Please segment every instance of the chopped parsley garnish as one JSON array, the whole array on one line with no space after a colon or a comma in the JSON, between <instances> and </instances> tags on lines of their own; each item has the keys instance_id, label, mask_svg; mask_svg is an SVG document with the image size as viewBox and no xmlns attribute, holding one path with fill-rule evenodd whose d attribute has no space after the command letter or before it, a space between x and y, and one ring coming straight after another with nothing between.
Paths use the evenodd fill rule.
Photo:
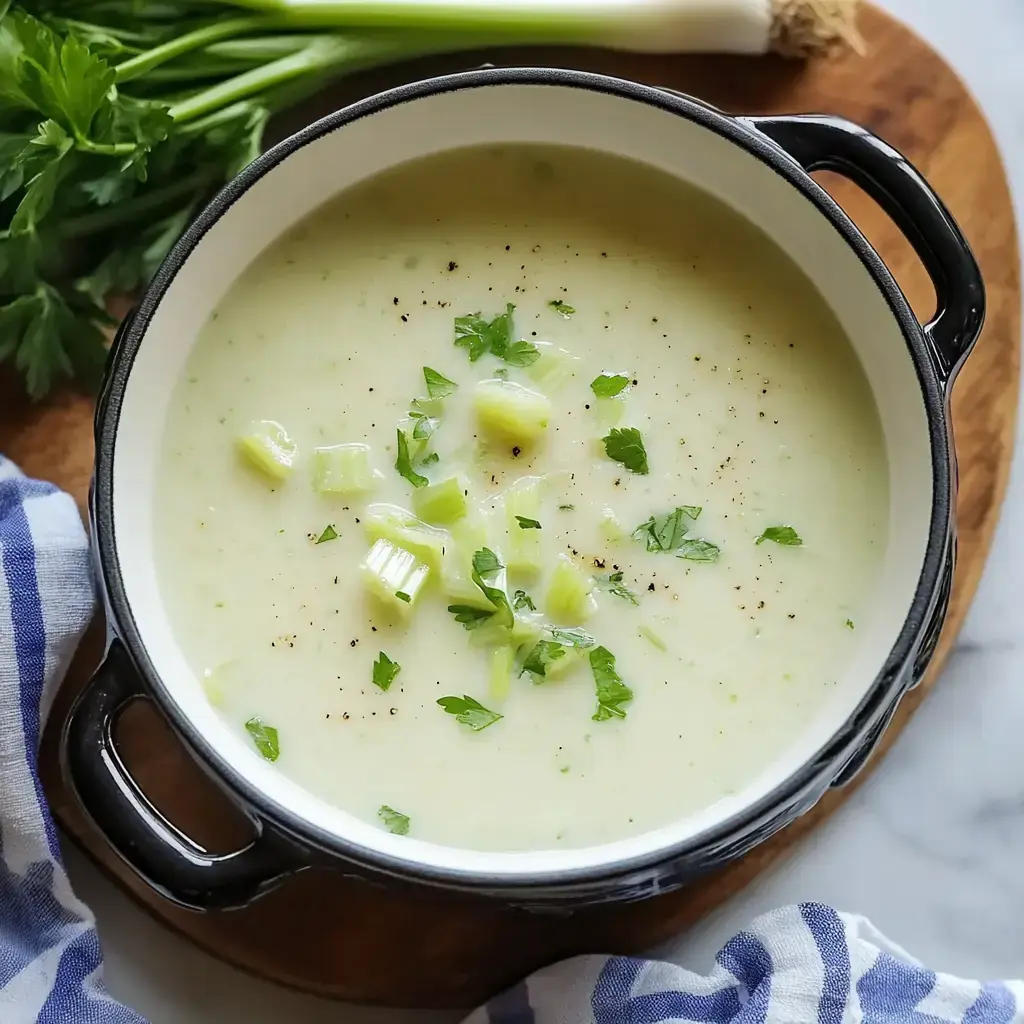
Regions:
<instances>
[{"instance_id":1,"label":"chopped parsley garnish","mask_svg":"<svg viewBox=\"0 0 1024 1024\"><path fill-rule=\"evenodd\" d=\"M576 627L568 628L546 627L553 640L563 645L582 649L593 647L596 642L595 638L591 636L581 629Z\"/></svg>"},{"instance_id":2,"label":"chopped parsley garnish","mask_svg":"<svg viewBox=\"0 0 1024 1024\"><path fill-rule=\"evenodd\" d=\"M502 715L487 709L473 698L467 695L462 697L450 696L439 698L436 702L449 714L454 715L459 723L467 726L474 731L479 731L502 719Z\"/></svg>"},{"instance_id":3,"label":"chopped parsley garnish","mask_svg":"<svg viewBox=\"0 0 1024 1024\"><path fill-rule=\"evenodd\" d=\"M338 539L339 535L332 524L328 524L327 526L315 541L316 544L320 544L326 542Z\"/></svg>"},{"instance_id":4,"label":"chopped parsley garnish","mask_svg":"<svg viewBox=\"0 0 1024 1024\"><path fill-rule=\"evenodd\" d=\"M415 419L412 436L414 440L427 440L434 434L440 425L440 420L437 418L424 416L420 416Z\"/></svg>"},{"instance_id":5,"label":"chopped parsley garnish","mask_svg":"<svg viewBox=\"0 0 1024 1024\"><path fill-rule=\"evenodd\" d=\"M662 516L653 516L636 528L631 535L634 539L644 542L649 552L665 552L674 551L680 548L688 531L688 525L684 519L696 520L702 508L691 506L681 506Z\"/></svg>"},{"instance_id":6,"label":"chopped parsley garnish","mask_svg":"<svg viewBox=\"0 0 1024 1024\"><path fill-rule=\"evenodd\" d=\"M448 605L447 610L455 616L455 620L469 630L474 630L490 620L496 613L492 610L484 609L470 605Z\"/></svg>"},{"instance_id":7,"label":"chopped parsley garnish","mask_svg":"<svg viewBox=\"0 0 1024 1024\"><path fill-rule=\"evenodd\" d=\"M400 664L391 660L385 653L381 651L378 660L373 663L372 676L372 682L383 691L387 691L398 674L401 668Z\"/></svg>"},{"instance_id":8,"label":"chopped parsley garnish","mask_svg":"<svg viewBox=\"0 0 1024 1024\"><path fill-rule=\"evenodd\" d=\"M516 611L527 607L530 611L536 610L535 604L530 596L524 590L516 590L513 596L513 607Z\"/></svg>"},{"instance_id":9,"label":"chopped parsley garnish","mask_svg":"<svg viewBox=\"0 0 1024 1024\"><path fill-rule=\"evenodd\" d=\"M431 452L419 461L419 466L424 466L439 462L439 456L437 452Z\"/></svg>"},{"instance_id":10,"label":"chopped parsley garnish","mask_svg":"<svg viewBox=\"0 0 1024 1024\"><path fill-rule=\"evenodd\" d=\"M542 527L538 520L516 515L515 518L521 530L522 529L535 529L540 530Z\"/></svg>"},{"instance_id":11,"label":"chopped parsley garnish","mask_svg":"<svg viewBox=\"0 0 1024 1024\"><path fill-rule=\"evenodd\" d=\"M547 669L549 665L565 657L569 650L566 646L555 641L541 640L536 644L525 658L520 676L528 672L538 681L546 677Z\"/></svg>"},{"instance_id":12,"label":"chopped parsley garnish","mask_svg":"<svg viewBox=\"0 0 1024 1024\"><path fill-rule=\"evenodd\" d=\"M432 368L424 366L423 373L428 394L430 399L443 399L450 396L457 388L456 383L448 379Z\"/></svg>"},{"instance_id":13,"label":"chopped parsley garnish","mask_svg":"<svg viewBox=\"0 0 1024 1024\"><path fill-rule=\"evenodd\" d=\"M624 391L630 385L630 378L621 374L612 374L602 373L591 382L590 388L597 397L615 397Z\"/></svg>"},{"instance_id":14,"label":"chopped parsley garnish","mask_svg":"<svg viewBox=\"0 0 1024 1024\"><path fill-rule=\"evenodd\" d=\"M541 356L536 346L525 340L512 342L512 317L515 307L513 303L506 303L506 312L487 322L479 313L455 318L455 346L467 348L471 362L475 362L489 352L510 365L520 367L529 366Z\"/></svg>"},{"instance_id":15,"label":"chopped parsley garnish","mask_svg":"<svg viewBox=\"0 0 1024 1024\"><path fill-rule=\"evenodd\" d=\"M633 692L623 681L615 669L615 657L604 646L599 646L590 651L589 659L596 686L598 705L597 710L592 717L594 721L605 721L612 717L625 718L627 713L621 706L633 699Z\"/></svg>"},{"instance_id":16,"label":"chopped parsley garnish","mask_svg":"<svg viewBox=\"0 0 1024 1024\"><path fill-rule=\"evenodd\" d=\"M851 630L854 630L855 628L854 622L850 619L848 617L845 621L845 626Z\"/></svg>"},{"instance_id":17,"label":"chopped parsley garnish","mask_svg":"<svg viewBox=\"0 0 1024 1024\"><path fill-rule=\"evenodd\" d=\"M771 541L784 546L799 546L804 543L792 526L774 526L766 529L757 539L755 543L759 545L766 541Z\"/></svg>"},{"instance_id":18,"label":"chopped parsley garnish","mask_svg":"<svg viewBox=\"0 0 1024 1024\"><path fill-rule=\"evenodd\" d=\"M400 600L406 603L411 603L411 596L407 593L403 591L395 591L395 597Z\"/></svg>"},{"instance_id":19,"label":"chopped parsley garnish","mask_svg":"<svg viewBox=\"0 0 1024 1024\"><path fill-rule=\"evenodd\" d=\"M410 821L409 817L395 810L387 805L382 805L378 811L378 815L382 820L386 828L392 833L398 835L405 835L409 833Z\"/></svg>"},{"instance_id":20,"label":"chopped parsley garnish","mask_svg":"<svg viewBox=\"0 0 1024 1024\"><path fill-rule=\"evenodd\" d=\"M475 552L473 559L473 569L471 576L474 583L495 608L495 622L510 629L514 623L514 616L506 595L503 590L488 585L483 578L495 574L504 568L495 553L486 547Z\"/></svg>"},{"instance_id":21,"label":"chopped parsley garnish","mask_svg":"<svg viewBox=\"0 0 1024 1024\"><path fill-rule=\"evenodd\" d=\"M640 604L639 596L622 583L624 574L621 570L604 576L596 576L595 581L599 586L614 595L628 601L635 606Z\"/></svg>"},{"instance_id":22,"label":"chopped parsley garnish","mask_svg":"<svg viewBox=\"0 0 1024 1024\"><path fill-rule=\"evenodd\" d=\"M612 460L620 463L633 472L643 475L649 472L646 452L640 430L628 426L627 428L613 428L608 435L602 438L607 456Z\"/></svg>"},{"instance_id":23,"label":"chopped parsley garnish","mask_svg":"<svg viewBox=\"0 0 1024 1024\"><path fill-rule=\"evenodd\" d=\"M559 510L564 511L571 511L575 510L575 505L571 504L562 504L558 506Z\"/></svg>"},{"instance_id":24,"label":"chopped parsley garnish","mask_svg":"<svg viewBox=\"0 0 1024 1024\"><path fill-rule=\"evenodd\" d=\"M273 762L279 758L279 747L278 732L276 728L267 725L258 717L253 717L245 723L245 728L252 738L259 753L267 760Z\"/></svg>"},{"instance_id":25,"label":"chopped parsley garnish","mask_svg":"<svg viewBox=\"0 0 1024 1024\"><path fill-rule=\"evenodd\" d=\"M568 319L577 312L575 308L561 299L556 299L548 302L549 307L561 315L563 318Z\"/></svg>"},{"instance_id":26,"label":"chopped parsley garnish","mask_svg":"<svg viewBox=\"0 0 1024 1024\"><path fill-rule=\"evenodd\" d=\"M702 539L684 539L676 552L677 557L696 562L706 562L710 563L717 562L720 556L720 549L717 545Z\"/></svg>"},{"instance_id":27,"label":"chopped parsley garnish","mask_svg":"<svg viewBox=\"0 0 1024 1024\"><path fill-rule=\"evenodd\" d=\"M397 433L397 453L395 465L396 471L415 487L419 488L429 485L429 480L413 469L408 446L408 441L404 432L398 428Z\"/></svg>"}]
</instances>

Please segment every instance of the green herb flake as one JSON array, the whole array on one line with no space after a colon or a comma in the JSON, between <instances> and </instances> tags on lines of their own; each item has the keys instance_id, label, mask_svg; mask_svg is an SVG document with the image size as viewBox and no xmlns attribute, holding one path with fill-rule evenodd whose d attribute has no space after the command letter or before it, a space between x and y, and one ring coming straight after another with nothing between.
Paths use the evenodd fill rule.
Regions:
<instances>
[{"instance_id":1,"label":"green herb flake","mask_svg":"<svg viewBox=\"0 0 1024 1024\"><path fill-rule=\"evenodd\" d=\"M397 429L397 455L395 465L397 472L415 487L419 488L429 485L429 479L414 471L410 457L407 438L403 430Z\"/></svg>"},{"instance_id":2,"label":"green herb flake","mask_svg":"<svg viewBox=\"0 0 1024 1024\"><path fill-rule=\"evenodd\" d=\"M630 377L620 374L611 374L603 373L592 381L590 387L597 398L611 398L620 394L630 385Z\"/></svg>"},{"instance_id":3,"label":"green herb flake","mask_svg":"<svg viewBox=\"0 0 1024 1024\"><path fill-rule=\"evenodd\" d=\"M457 384L430 367L424 366L423 373L429 399L443 399L448 397L457 390Z\"/></svg>"},{"instance_id":4,"label":"green herb flake","mask_svg":"<svg viewBox=\"0 0 1024 1024\"><path fill-rule=\"evenodd\" d=\"M411 596L407 593L403 591L395 591L395 597L400 600L406 603L411 603Z\"/></svg>"},{"instance_id":5,"label":"green herb flake","mask_svg":"<svg viewBox=\"0 0 1024 1024\"><path fill-rule=\"evenodd\" d=\"M718 561L720 556L720 549L717 545L702 539L684 539L676 552L677 557L687 560L697 562L713 563Z\"/></svg>"},{"instance_id":6,"label":"green herb flake","mask_svg":"<svg viewBox=\"0 0 1024 1024\"><path fill-rule=\"evenodd\" d=\"M856 629L855 628L854 622L848 618L845 620L845 624L848 629L852 630Z\"/></svg>"},{"instance_id":7,"label":"green herb flake","mask_svg":"<svg viewBox=\"0 0 1024 1024\"><path fill-rule=\"evenodd\" d=\"M455 620L470 631L478 628L491 619L496 613L492 610L484 609L470 605L448 605L447 610L455 616Z\"/></svg>"},{"instance_id":8,"label":"green herb flake","mask_svg":"<svg viewBox=\"0 0 1024 1024\"><path fill-rule=\"evenodd\" d=\"M414 440L427 440L434 434L440 425L440 421L438 418L423 416L415 417L415 423L413 429L412 436Z\"/></svg>"},{"instance_id":9,"label":"green herb flake","mask_svg":"<svg viewBox=\"0 0 1024 1024\"><path fill-rule=\"evenodd\" d=\"M509 345L504 359L510 366L521 367L526 367L531 365L539 359L541 354L538 348L530 342L523 340L519 340Z\"/></svg>"},{"instance_id":10,"label":"green herb flake","mask_svg":"<svg viewBox=\"0 0 1024 1024\"><path fill-rule=\"evenodd\" d=\"M485 582L485 578L496 574L505 568L494 552L486 547L475 552L473 560L472 580L495 609L495 623L511 629L514 623L514 614L504 591Z\"/></svg>"},{"instance_id":11,"label":"green herb flake","mask_svg":"<svg viewBox=\"0 0 1024 1024\"><path fill-rule=\"evenodd\" d=\"M517 515L515 517L520 528L521 529L534 529L539 530L543 528L537 520Z\"/></svg>"},{"instance_id":12,"label":"green herb flake","mask_svg":"<svg viewBox=\"0 0 1024 1024\"><path fill-rule=\"evenodd\" d=\"M499 315L490 321L485 320L479 313L455 318L455 346L467 348L471 362L475 362L489 351L500 359L505 359L507 353L512 331L512 316L515 306L511 303L507 303L505 313Z\"/></svg>"},{"instance_id":13,"label":"green herb flake","mask_svg":"<svg viewBox=\"0 0 1024 1024\"><path fill-rule=\"evenodd\" d=\"M431 452L421 459L418 464L421 466L427 466L439 462L439 455L435 452Z\"/></svg>"},{"instance_id":14,"label":"green herb flake","mask_svg":"<svg viewBox=\"0 0 1024 1024\"><path fill-rule=\"evenodd\" d=\"M623 599L634 605L640 605L640 599L638 595L626 587L623 582L624 575L622 571L617 571L607 575L595 576L594 579L598 586L615 596Z\"/></svg>"},{"instance_id":15,"label":"green herb flake","mask_svg":"<svg viewBox=\"0 0 1024 1024\"><path fill-rule=\"evenodd\" d=\"M529 673L533 676L535 682L544 679L549 665L564 658L568 654L569 648L555 641L541 640L533 647L524 660L521 675Z\"/></svg>"},{"instance_id":16,"label":"green herb flake","mask_svg":"<svg viewBox=\"0 0 1024 1024\"><path fill-rule=\"evenodd\" d=\"M329 524L318 537L315 542L317 545L338 539L339 535L333 525Z\"/></svg>"},{"instance_id":17,"label":"green herb flake","mask_svg":"<svg viewBox=\"0 0 1024 1024\"><path fill-rule=\"evenodd\" d=\"M513 596L513 608L516 610L527 608L532 611L536 610L535 604L531 597L523 590L516 590Z\"/></svg>"},{"instance_id":18,"label":"green herb flake","mask_svg":"<svg viewBox=\"0 0 1024 1024\"><path fill-rule=\"evenodd\" d=\"M642 475L648 474L649 470L646 452L640 430L628 426L627 428L614 428L602 439L607 456L612 460L620 463L633 472Z\"/></svg>"},{"instance_id":19,"label":"green herb flake","mask_svg":"<svg viewBox=\"0 0 1024 1024\"><path fill-rule=\"evenodd\" d=\"M446 713L454 715L459 723L467 726L474 731L481 731L504 717L500 714L489 710L473 698L467 695L462 697L452 696L443 697L437 700L437 704L443 708Z\"/></svg>"},{"instance_id":20,"label":"green herb flake","mask_svg":"<svg viewBox=\"0 0 1024 1024\"><path fill-rule=\"evenodd\" d=\"M635 528L631 535L634 539L644 542L649 552L668 552L680 549L689 528L686 519L695 520L701 511L701 507L689 506L681 506L661 516L653 516Z\"/></svg>"},{"instance_id":21,"label":"green herb flake","mask_svg":"<svg viewBox=\"0 0 1024 1024\"><path fill-rule=\"evenodd\" d=\"M575 511L575 505L571 504L562 504L558 506L558 510L565 511Z\"/></svg>"},{"instance_id":22,"label":"green herb flake","mask_svg":"<svg viewBox=\"0 0 1024 1024\"><path fill-rule=\"evenodd\" d=\"M576 627L568 628L545 627L553 640L563 645L584 649L592 647L596 644L596 639L581 629Z\"/></svg>"},{"instance_id":23,"label":"green herb flake","mask_svg":"<svg viewBox=\"0 0 1024 1024\"><path fill-rule=\"evenodd\" d=\"M388 691L391 685L401 670L400 664L391 660L385 653L381 651L377 660L373 663L372 676L372 682L383 691Z\"/></svg>"},{"instance_id":24,"label":"green herb flake","mask_svg":"<svg viewBox=\"0 0 1024 1024\"><path fill-rule=\"evenodd\" d=\"M773 526L766 529L757 539L755 543L759 545L766 541L770 541L785 546L800 546L804 543L792 526Z\"/></svg>"},{"instance_id":25,"label":"green herb flake","mask_svg":"<svg viewBox=\"0 0 1024 1024\"><path fill-rule=\"evenodd\" d=\"M595 682L598 704L597 710L592 717L594 721L605 721L613 717L626 718L626 712L621 705L633 700L633 692L622 680L615 668L615 657L604 646L596 646L589 654L590 663Z\"/></svg>"},{"instance_id":26,"label":"green herb flake","mask_svg":"<svg viewBox=\"0 0 1024 1024\"><path fill-rule=\"evenodd\" d=\"M556 299L548 302L548 306L560 315L565 319L570 319L572 315L577 312L575 308L566 302L560 299Z\"/></svg>"},{"instance_id":27,"label":"green herb flake","mask_svg":"<svg viewBox=\"0 0 1024 1024\"><path fill-rule=\"evenodd\" d=\"M382 820L386 828L392 833L396 835L407 835L410 827L410 818L387 805L382 805L378 811L378 815Z\"/></svg>"},{"instance_id":28,"label":"green herb flake","mask_svg":"<svg viewBox=\"0 0 1024 1024\"><path fill-rule=\"evenodd\" d=\"M279 742L277 729L264 723L260 717L253 717L245 723L245 728L252 738L257 750L267 761L274 762L279 758Z\"/></svg>"}]
</instances>

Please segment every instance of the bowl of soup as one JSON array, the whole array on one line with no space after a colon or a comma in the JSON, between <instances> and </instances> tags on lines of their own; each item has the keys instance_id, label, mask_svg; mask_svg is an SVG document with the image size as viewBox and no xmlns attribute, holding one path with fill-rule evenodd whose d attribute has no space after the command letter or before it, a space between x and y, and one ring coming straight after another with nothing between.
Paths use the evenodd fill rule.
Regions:
<instances>
[{"instance_id":1,"label":"bowl of soup","mask_svg":"<svg viewBox=\"0 0 1024 1024\"><path fill-rule=\"evenodd\" d=\"M945 207L901 155L861 128L830 117L733 118L685 96L610 78L568 71L487 69L398 88L334 113L261 156L213 200L174 249L116 340L98 410L93 533L111 637L105 662L76 705L65 735L65 764L84 807L125 859L167 897L194 908L242 905L293 871L325 862L369 878L394 877L534 905L635 899L674 887L751 848L854 774L931 656L948 600L955 540L949 386L980 331L984 293L973 255ZM152 806L118 755L112 730L122 709L139 696L153 700L206 771L253 820L254 840L236 853L211 856ZM837 168L879 199L918 251L936 285L938 312L921 326L875 251L807 172Z\"/></svg>"}]
</instances>

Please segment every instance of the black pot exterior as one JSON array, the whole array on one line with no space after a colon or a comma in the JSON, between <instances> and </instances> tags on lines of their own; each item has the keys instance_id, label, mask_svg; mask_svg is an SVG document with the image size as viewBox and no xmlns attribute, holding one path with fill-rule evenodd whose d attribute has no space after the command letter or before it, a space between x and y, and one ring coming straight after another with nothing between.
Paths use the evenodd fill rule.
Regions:
<instances>
[{"instance_id":1,"label":"black pot exterior","mask_svg":"<svg viewBox=\"0 0 1024 1024\"><path fill-rule=\"evenodd\" d=\"M919 682L934 651L949 601L955 552L955 469L948 404L949 385L980 333L985 303L979 267L955 222L926 183L900 154L860 127L829 117L736 118L720 113L697 100L628 82L580 72L534 69L486 69L408 85L352 105L312 125L260 157L227 186L200 215L165 261L134 314L126 319L113 346L96 416L96 472L90 502L94 548L109 630L108 657L73 709L63 740L64 764L83 806L125 860L168 899L199 910L245 905L293 871L324 862L370 878L392 877L484 895L539 909L636 900L673 889L743 854L811 808L831 787L847 783L866 761L907 690ZM236 773L175 708L147 655L122 584L113 523L113 453L127 377L151 316L189 253L236 199L279 162L304 145L359 118L394 105L431 94L501 84L551 85L604 92L652 105L709 128L767 164L814 203L862 260L898 321L919 378L931 436L934 488L929 540L915 597L895 647L854 714L816 757L758 804L677 847L588 870L518 876L514 881L394 860L322 831L273 802ZM155 700L195 758L253 820L255 839L246 849L216 857L186 837L146 799L117 754L111 731L121 709L138 697ZM808 176L817 168L831 168L853 179L883 206L917 250L936 287L940 310L929 324L920 326L882 261L842 211Z\"/></svg>"}]
</instances>

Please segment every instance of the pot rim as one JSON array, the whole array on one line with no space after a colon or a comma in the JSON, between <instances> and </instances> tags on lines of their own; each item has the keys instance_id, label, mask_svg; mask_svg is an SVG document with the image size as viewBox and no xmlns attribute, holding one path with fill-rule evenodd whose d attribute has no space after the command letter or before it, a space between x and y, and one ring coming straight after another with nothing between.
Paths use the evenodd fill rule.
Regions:
<instances>
[{"instance_id":1,"label":"pot rim","mask_svg":"<svg viewBox=\"0 0 1024 1024\"><path fill-rule=\"evenodd\" d=\"M566 69L485 67L398 86L343 107L297 132L255 159L208 203L166 257L112 349L96 419L96 456L92 500L94 544L111 630L122 639L149 692L194 755L268 824L333 855L394 875L471 888L479 886L509 890L556 887L627 875L667 861L690 857L696 863L758 831L784 807L799 803L802 793L826 788L863 745L868 734L903 692L906 671L934 608L937 583L946 561L952 527L954 468L945 386L921 326L882 259L844 211L784 149L739 117L728 115L698 99L614 77ZM768 793L744 809L689 838L627 858L583 867L501 874L500 879L477 870L433 866L411 858L398 857L354 843L342 835L320 828L268 796L237 771L178 708L149 658L123 585L114 526L113 497L114 452L124 397L134 360L153 316L185 261L230 207L260 179L301 148L353 122L398 105L442 93L506 85L536 85L588 90L642 103L694 122L731 142L772 169L814 205L852 249L884 297L901 331L919 382L928 425L932 482L931 514L924 560L907 616L889 654L853 712L815 755Z\"/></svg>"}]
</instances>

